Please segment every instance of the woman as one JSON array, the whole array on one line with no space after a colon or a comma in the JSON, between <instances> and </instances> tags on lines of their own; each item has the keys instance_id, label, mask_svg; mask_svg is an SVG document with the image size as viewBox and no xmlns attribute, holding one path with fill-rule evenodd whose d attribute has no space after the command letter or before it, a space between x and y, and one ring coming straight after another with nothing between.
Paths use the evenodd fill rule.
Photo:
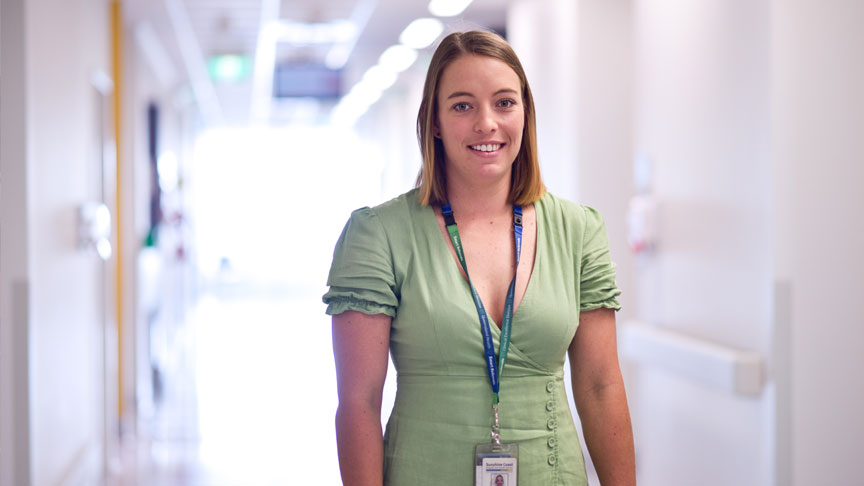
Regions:
<instances>
[{"instance_id":1,"label":"woman","mask_svg":"<svg viewBox=\"0 0 864 486\"><path fill-rule=\"evenodd\" d=\"M345 485L470 485L480 480L480 451L498 437L503 445L518 444L518 485L587 485L582 453L563 385L564 353L570 356L572 384L588 447L603 486L635 484L633 441L628 409L617 358L614 311L620 308L603 220L597 212L547 194L538 170L533 99L522 66L509 45L495 34L477 31L451 34L442 40L431 60L418 117L418 136L424 160L416 189L382 205L354 211L337 244L324 300L333 319L333 342L338 382L337 438L341 473ZM397 395L386 433L381 436L380 409L389 351L398 370Z\"/></svg>"}]
</instances>

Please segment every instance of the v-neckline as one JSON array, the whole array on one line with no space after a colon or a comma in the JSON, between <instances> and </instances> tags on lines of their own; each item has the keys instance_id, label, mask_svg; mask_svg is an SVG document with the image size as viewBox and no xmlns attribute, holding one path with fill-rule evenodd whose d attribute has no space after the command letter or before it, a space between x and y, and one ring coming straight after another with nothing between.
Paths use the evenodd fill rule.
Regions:
<instances>
[{"instance_id":1,"label":"v-neckline","mask_svg":"<svg viewBox=\"0 0 864 486\"><path fill-rule=\"evenodd\" d=\"M540 254L539 249L543 235L540 226L540 219L538 215L538 203L542 204L542 198L534 202L533 205L535 224L535 234L534 259L531 273L524 293L514 311L513 318L513 322L516 321L532 289L539 266L540 260ZM426 208L431 216L432 221L439 245L439 249L443 251L447 258L451 263L448 267L455 271L459 281L468 284L468 280L462 276L460 271L461 265L451 252L450 247L447 243L446 237L442 234L434 208L431 205ZM487 314L494 335L499 336L502 331L497 322ZM464 287L467 291L467 296L472 305L476 314L476 308L473 304L470 286Z\"/></svg>"}]
</instances>

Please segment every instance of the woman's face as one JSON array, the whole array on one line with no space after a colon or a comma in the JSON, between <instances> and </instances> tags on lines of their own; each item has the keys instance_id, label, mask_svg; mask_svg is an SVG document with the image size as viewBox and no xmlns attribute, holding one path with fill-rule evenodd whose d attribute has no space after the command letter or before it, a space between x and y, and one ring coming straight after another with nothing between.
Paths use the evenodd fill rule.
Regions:
<instances>
[{"instance_id":1,"label":"woman's face","mask_svg":"<svg viewBox=\"0 0 864 486\"><path fill-rule=\"evenodd\" d=\"M447 66L441 76L437 98L438 109L435 133L443 142L448 177L456 177L473 183L492 182L504 177L509 177L512 165L520 149L525 118L520 80L517 75L507 64L494 58L475 55L464 55Z\"/></svg>"}]
</instances>

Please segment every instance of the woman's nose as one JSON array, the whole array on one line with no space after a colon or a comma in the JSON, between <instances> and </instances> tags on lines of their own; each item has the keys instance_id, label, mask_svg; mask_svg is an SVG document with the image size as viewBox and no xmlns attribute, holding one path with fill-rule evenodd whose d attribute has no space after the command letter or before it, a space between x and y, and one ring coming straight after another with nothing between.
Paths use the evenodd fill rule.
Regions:
<instances>
[{"instance_id":1,"label":"woman's nose","mask_svg":"<svg viewBox=\"0 0 864 486\"><path fill-rule=\"evenodd\" d=\"M495 117L495 112L491 108L485 107L477 110L477 117L474 124L474 130L479 133L487 133L497 131L497 121Z\"/></svg>"}]
</instances>

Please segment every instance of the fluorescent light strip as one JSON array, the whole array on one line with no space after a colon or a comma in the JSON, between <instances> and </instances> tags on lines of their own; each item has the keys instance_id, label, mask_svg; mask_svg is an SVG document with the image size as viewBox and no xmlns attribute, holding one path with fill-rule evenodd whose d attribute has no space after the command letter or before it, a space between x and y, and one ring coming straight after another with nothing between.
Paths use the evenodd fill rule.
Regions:
<instances>
[{"instance_id":1,"label":"fluorescent light strip","mask_svg":"<svg viewBox=\"0 0 864 486\"><path fill-rule=\"evenodd\" d=\"M442 22L437 19L431 18L419 18L411 22L402 32L399 39L403 45L419 50L427 47L433 43L444 30Z\"/></svg>"},{"instance_id":2,"label":"fluorescent light strip","mask_svg":"<svg viewBox=\"0 0 864 486\"><path fill-rule=\"evenodd\" d=\"M431 0L428 7L430 12L431 13L436 16L443 17L449 17L461 14L472 2L472 0Z\"/></svg>"},{"instance_id":3,"label":"fluorescent light strip","mask_svg":"<svg viewBox=\"0 0 864 486\"><path fill-rule=\"evenodd\" d=\"M396 73L401 73L411 66L416 60L418 55L416 50L406 46L399 44L390 47L383 52L379 58L379 65Z\"/></svg>"}]
</instances>

